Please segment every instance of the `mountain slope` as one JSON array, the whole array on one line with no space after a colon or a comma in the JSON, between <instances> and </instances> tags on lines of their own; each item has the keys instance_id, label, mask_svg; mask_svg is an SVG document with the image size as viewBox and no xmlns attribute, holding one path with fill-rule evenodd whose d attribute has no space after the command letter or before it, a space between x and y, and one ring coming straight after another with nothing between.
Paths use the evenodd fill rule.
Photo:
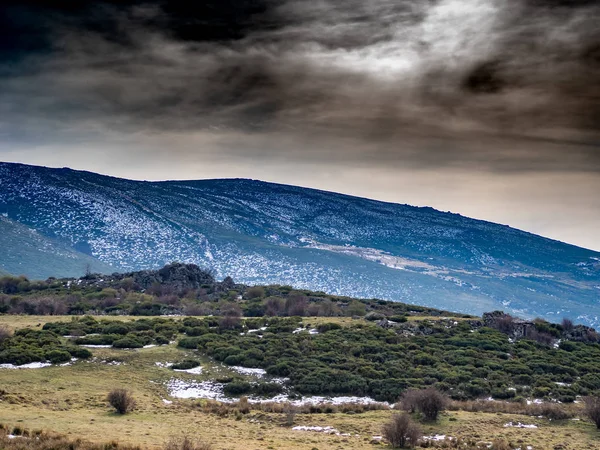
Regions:
<instances>
[{"instance_id":1,"label":"mountain slope","mask_svg":"<svg viewBox=\"0 0 600 450\"><path fill-rule=\"evenodd\" d=\"M434 210L380 202L315 190L242 179L157 182L137 182L66 169L52 169L0 162L0 215L35 230L39 235L61 242L78 253L88 255L118 270L154 268L174 260L193 263L213 268L219 276L231 275L237 280L248 283L279 283L348 295L383 298L478 314L484 311L499 308L525 315L537 315L556 320L564 314L595 326L600 315L600 253L576 247L503 226ZM27 268L32 259L23 254L22 267ZM0 267L5 267L5 256L0 254Z\"/></svg>"},{"instance_id":2,"label":"mountain slope","mask_svg":"<svg viewBox=\"0 0 600 450\"><path fill-rule=\"evenodd\" d=\"M77 251L64 242L46 237L23 225L12 221L0 215L0 231L2 250L0 258L0 275L9 274L20 275L25 274L34 279L44 279L52 276L59 277L70 276L74 274L84 273L88 269L94 272L107 273L113 272L114 268L90 256Z\"/></svg>"}]
</instances>

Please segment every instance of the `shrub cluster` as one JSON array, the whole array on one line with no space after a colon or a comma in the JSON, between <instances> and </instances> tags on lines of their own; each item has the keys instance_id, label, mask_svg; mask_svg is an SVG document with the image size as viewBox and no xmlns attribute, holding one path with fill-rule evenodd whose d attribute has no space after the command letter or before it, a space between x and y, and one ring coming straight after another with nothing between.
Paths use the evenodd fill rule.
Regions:
<instances>
[{"instance_id":1,"label":"shrub cluster","mask_svg":"<svg viewBox=\"0 0 600 450\"><path fill-rule=\"evenodd\" d=\"M68 322L45 323L43 330L51 331L58 335L69 336L74 336L74 343L78 345L111 345L116 348L140 348L146 345L163 345L169 343L179 332L183 330L181 325L170 319L156 318L125 322L106 320L98 320L90 315L82 318L74 318Z\"/></svg>"},{"instance_id":2,"label":"shrub cluster","mask_svg":"<svg viewBox=\"0 0 600 450\"><path fill-rule=\"evenodd\" d=\"M518 402L527 397L543 398L571 402L579 395L588 395L600 391L600 345L575 341L555 349L526 338L513 343L500 331L484 327L474 329L465 321L453 326L425 321L412 325L423 333L405 337L396 328L385 329L374 324L360 323L344 327L324 322L317 327L319 334L310 334L302 329L311 328L299 318L273 318L248 319L236 329L220 327L218 318L191 318L182 328L187 335L178 341L179 347L195 349L225 364L264 369L271 376L289 378L289 386L301 395L367 395L377 400L394 402L408 389L422 389L434 387L457 401L491 397ZM246 394L243 386L234 385L230 389Z\"/></svg>"},{"instance_id":3,"label":"shrub cluster","mask_svg":"<svg viewBox=\"0 0 600 450\"><path fill-rule=\"evenodd\" d=\"M69 361L73 358L86 359L93 355L87 349L63 343L59 337L54 332L43 330L21 329L16 331L13 335L0 340L0 364L9 364L20 365L38 362L64 363Z\"/></svg>"}]
</instances>

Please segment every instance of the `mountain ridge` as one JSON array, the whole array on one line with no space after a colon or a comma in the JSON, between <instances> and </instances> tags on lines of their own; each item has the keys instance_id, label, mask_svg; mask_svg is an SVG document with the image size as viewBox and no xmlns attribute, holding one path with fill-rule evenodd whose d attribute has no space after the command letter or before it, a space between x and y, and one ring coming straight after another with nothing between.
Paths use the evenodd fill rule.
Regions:
<instances>
[{"instance_id":1,"label":"mountain ridge","mask_svg":"<svg viewBox=\"0 0 600 450\"><path fill-rule=\"evenodd\" d=\"M595 325L600 315L600 253L503 225L431 208L397 204L319 190L243 178L200 180L141 181L129 180L65 168L56 169L12 163L0 163L0 212L5 218L35 230L39 235L55 240L118 271L156 268L173 261L189 262L213 268L219 276L230 276L245 283L279 283L344 295L384 298L477 314L499 308L527 316L537 315L556 320L557 313L572 316L589 325ZM0 255L0 271L6 266Z\"/></svg>"}]
</instances>

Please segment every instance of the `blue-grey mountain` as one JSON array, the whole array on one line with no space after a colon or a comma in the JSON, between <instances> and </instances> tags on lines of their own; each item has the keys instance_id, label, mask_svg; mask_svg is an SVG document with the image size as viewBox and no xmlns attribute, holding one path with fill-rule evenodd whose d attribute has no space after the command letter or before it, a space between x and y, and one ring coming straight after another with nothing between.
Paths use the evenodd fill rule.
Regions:
<instances>
[{"instance_id":1,"label":"blue-grey mountain","mask_svg":"<svg viewBox=\"0 0 600 450\"><path fill-rule=\"evenodd\" d=\"M148 182L126 180L79 171L0 163L0 271L42 279L49 276L79 276L87 270L106 272L156 268L173 261L189 262L213 269L218 277L232 276L236 281L254 284L279 283L350 296L387 299L476 314L498 308L522 316L539 316L556 321L565 316L590 325L600 325L600 254L505 226L426 208L399 205L316 190L244 179Z\"/></svg>"}]
</instances>

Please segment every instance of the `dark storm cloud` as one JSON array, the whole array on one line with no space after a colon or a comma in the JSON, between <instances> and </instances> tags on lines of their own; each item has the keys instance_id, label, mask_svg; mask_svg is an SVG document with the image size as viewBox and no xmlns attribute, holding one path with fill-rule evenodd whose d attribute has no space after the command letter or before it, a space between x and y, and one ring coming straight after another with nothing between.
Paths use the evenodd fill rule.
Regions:
<instances>
[{"instance_id":1,"label":"dark storm cloud","mask_svg":"<svg viewBox=\"0 0 600 450\"><path fill-rule=\"evenodd\" d=\"M369 159L384 164L399 162L426 166L451 165L483 166L495 170L600 170L598 135L600 119L600 37L597 25L600 8L593 2L546 0L400 0L329 0L211 1L203 2L21 2L4 6L2 19L0 131L5 138L17 140L33 135L59 140L77 133L88 136L108 130L129 135L145 133L188 135L203 130L224 136L220 143L234 156L265 158L284 155L318 159ZM309 151L308 145L330 151ZM249 140L232 138L247 135Z\"/></svg>"}]
</instances>

